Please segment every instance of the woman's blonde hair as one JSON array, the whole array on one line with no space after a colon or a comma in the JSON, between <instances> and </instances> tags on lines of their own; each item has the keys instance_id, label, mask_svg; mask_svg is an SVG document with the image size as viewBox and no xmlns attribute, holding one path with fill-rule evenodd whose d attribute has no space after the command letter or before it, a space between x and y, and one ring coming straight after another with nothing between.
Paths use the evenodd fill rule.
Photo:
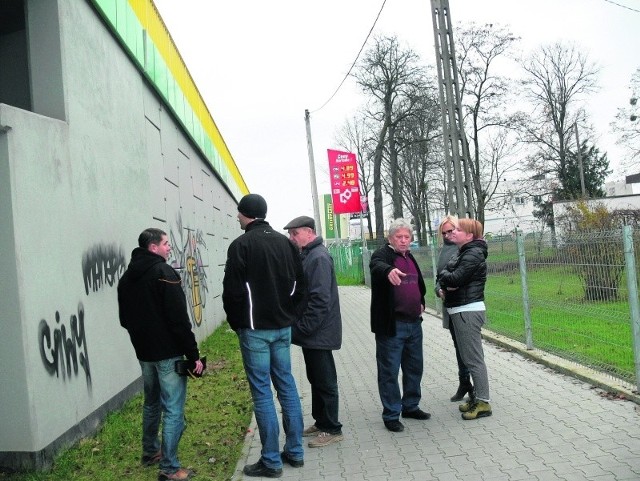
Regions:
<instances>
[{"instance_id":1,"label":"woman's blonde hair","mask_svg":"<svg viewBox=\"0 0 640 481\"><path fill-rule=\"evenodd\" d=\"M458 226L458 217L454 215L448 215L443 218L438 227L438 233L441 237L442 236L443 230L443 226L446 224L451 224L454 228Z\"/></svg>"},{"instance_id":2,"label":"woman's blonde hair","mask_svg":"<svg viewBox=\"0 0 640 481\"><path fill-rule=\"evenodd\" d=\"M465 218L458 220L458 228L465 232L473 235L473 239L481 239L483 236L483 225L478 221L474 219Z\"/></svg>"}]
</instances>

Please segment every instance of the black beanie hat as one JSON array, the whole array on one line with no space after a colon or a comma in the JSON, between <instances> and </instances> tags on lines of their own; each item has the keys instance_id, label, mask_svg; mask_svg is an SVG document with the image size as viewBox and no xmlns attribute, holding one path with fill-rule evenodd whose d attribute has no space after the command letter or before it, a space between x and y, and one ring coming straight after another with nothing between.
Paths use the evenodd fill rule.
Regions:
<instances>
[{"instance_id":1,"label":"black beanie hat","mask_svg":"<svg viewBox=\"0 0 640 481\"><path fill-rule=\"evenodd\" d=\"M238 205L238 212L239 212L246 217L255 219L258 218L263 219L266 217L267 209L267 204L264 198L257 194L246 194L240 201Z\"/></svg>"}]
</instances>

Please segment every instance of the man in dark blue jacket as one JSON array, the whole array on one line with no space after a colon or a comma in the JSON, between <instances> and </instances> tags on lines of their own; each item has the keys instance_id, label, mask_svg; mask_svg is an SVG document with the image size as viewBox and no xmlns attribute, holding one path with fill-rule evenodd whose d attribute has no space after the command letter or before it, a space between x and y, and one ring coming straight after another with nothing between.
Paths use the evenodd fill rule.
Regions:
<instances>
[{"instance_id":1,"label":"man in dark blue jacket","mask_svg":"<svg viewBox=\"0 0 640 481\"><path fill-rule=\"evenodd\" d=\"M339 421L339 396L336 369L332 351L340 349L342 338L342 325L337 283L333 261L321 237L316 235L314 218L306 216L300 216L289 222L284 228L288 231L290 240L300 249L306 284L306 288L302 314L292 328L293 343L301 346L305 361L307 377L311 386L312 398L312 415L315 421L313 425L304 430L303 436L315 436L308 444L309 448L320 447L343 440L342 425Z\"/></svg>"},{"instance_id":2,"label":"man in dark blue jacket","mask_svg":"<svg viewBox=\"0 0 640 481\"><path fill-rule=\"evenodd\" d=\"M247 194L238 203L238 220L245 233L232 242L228 250L224 277L222 298L229 325L238 335L246 374L250 386L262 447L261 456L257 463L244 466L244 475L274 478L282 476L283 461L297 468L304 464L302 440L303 422L300 400L292 372L290 355L291 331L304 290L304 276L297 248L283 235L273 230L265 220L267 209L266 201L259 194ZM279 426L271 388L272 380L281 406L286 439L283 453L279 451Z\"/></svg>"},{"instance_id":3,"label":"man in dark blue jacket","mask_svg":"<svg viewBox=\"0 0 640 481\"><path fill-rule=\"evenodd\" d=\"M142 232L138 239L139 247L133 250L130 263L118 285L119 316L122 327L127 329L142 369L144 388L142 454L142 465L160 464L159 481L189 479L194 473L182 468L177 456L178 443L185 428L184 411L186 396L186 377L180 376L175 372L175 361L182 360L184 356L195 363L194 373L201 374L203 369L197 344L188 315L186 301L180 277L166 261L169 257L171 249L166 233L160 229L150 228ZM157 438L162 419L162 444Z\"/></svg>"}]
</instances>

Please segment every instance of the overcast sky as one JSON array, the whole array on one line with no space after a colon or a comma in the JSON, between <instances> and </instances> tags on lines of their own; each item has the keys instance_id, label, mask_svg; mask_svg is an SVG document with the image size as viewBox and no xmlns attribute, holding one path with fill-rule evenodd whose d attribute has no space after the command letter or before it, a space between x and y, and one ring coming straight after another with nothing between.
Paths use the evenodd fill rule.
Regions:
<instances>
[{"instance_id":1,"label":"overcast sky","mask_svg":"<svg viewBox=\"0 0 640 481\"><path fill-rule=\"evenodd\" d=\"M375 20L384 0L324 0L320 2L293 0L238 0L231 2L204 0L154 0L156 5L250 190L265 197L269 206L267 220L279 230L292 218L302 214L313 216L304 114L305 108L311 112L311 128L319 195L329 193L327 149L336 147L335 134L362 104L363 99L352 78L348 78L333 99L321 109L343 80ZM521 47L526 51L561 39L573 42L601 68L599 79L601 90L589 102L588 111L600 137L596 142L602 153L606 151L613 166L622 154L608 128L618 109L628 103L630 77L640 64L640 0L538 0L534 1L494 0L448 0L454 26L461 22L491 23L508 26L515 35L522 37ZM430 0L387 0L373 35L393 35L420 54L426 64L435 65Z\"/></svg>"}]
</instances>

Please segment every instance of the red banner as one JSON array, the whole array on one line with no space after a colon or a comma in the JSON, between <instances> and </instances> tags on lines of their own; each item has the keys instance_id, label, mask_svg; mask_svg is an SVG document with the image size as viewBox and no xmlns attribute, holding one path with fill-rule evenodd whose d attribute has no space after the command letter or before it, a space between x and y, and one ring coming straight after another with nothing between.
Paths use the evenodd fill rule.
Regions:
<instances>
[{"instance_id":1,"label":"red banner","mask_svg":"<svg viewBox=\"0 0 640 481\"><path fill-rule=\"evenodd\" d=\"M361 212L361 203L359 187L357 163L355 154L328 149L331 192L333 205L334 214L351 213Z\"/></svg>"}]
</instances>

